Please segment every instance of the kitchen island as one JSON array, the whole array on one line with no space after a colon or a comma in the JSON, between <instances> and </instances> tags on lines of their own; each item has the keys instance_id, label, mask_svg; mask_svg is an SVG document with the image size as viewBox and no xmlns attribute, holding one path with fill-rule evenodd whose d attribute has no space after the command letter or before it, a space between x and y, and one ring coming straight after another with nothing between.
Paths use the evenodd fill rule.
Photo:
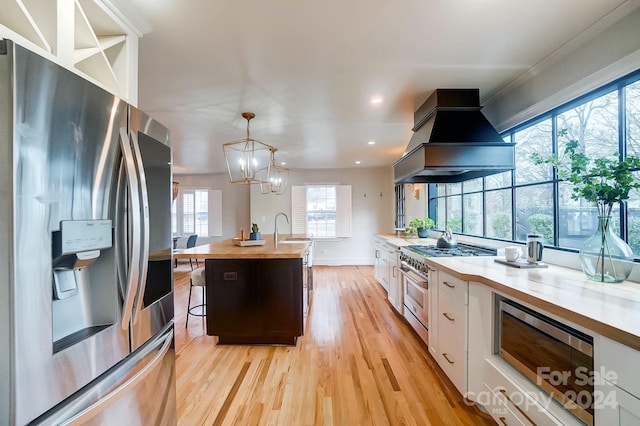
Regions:
<instances>
[{"instance_id":1,"label":"kitchen island","mask_svg":"<svg viewBox=\"0 0 640 426\"><path fill-rule=\"evenodd\" d=\"M205 259L207 335L218 336L218 344L260 344L295 345L298 336L303 335L304 319L308 303L307 269L309 252L312 241L303 235L288 235L279 237L279 244L275 244L272 236L266 236L264 245L242 247L235 245L232 239L194 247L174 254L175 258Z\"/></svg>"}]
</instances>

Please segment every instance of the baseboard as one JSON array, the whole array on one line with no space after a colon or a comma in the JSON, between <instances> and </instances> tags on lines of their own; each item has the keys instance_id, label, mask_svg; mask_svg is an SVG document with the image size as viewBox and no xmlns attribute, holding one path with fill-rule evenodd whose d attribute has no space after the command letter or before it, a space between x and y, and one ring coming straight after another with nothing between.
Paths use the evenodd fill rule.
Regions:
<instances>
[{"instance_id":1,"label":"baseboard","mask_svg":"<svg viewBox=\"0 0 640 426\"><path fill-rule=\"evenodd\" d=\"M320 259L314 258L313 263L314 265L325 266L373 266L374 264L373 259Z\"/></svg>"}]
</instances>

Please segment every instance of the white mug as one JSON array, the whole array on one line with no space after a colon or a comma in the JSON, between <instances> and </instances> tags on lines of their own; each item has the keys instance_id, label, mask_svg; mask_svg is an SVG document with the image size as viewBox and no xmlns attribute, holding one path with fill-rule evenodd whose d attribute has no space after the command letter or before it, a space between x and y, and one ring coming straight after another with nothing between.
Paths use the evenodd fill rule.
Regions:
<instances>
[{"instance_id":1,"label":"white mug","mask_svg":"<svg viewBox=\"0 0 640 426\"><path fill-rule=\"evenodd\" d=\"M505 257L507 261L512 262L513 262L520 258L522 254L520 247L514 246L510 246L505 248Z\"/></svg>"}]
</instances>

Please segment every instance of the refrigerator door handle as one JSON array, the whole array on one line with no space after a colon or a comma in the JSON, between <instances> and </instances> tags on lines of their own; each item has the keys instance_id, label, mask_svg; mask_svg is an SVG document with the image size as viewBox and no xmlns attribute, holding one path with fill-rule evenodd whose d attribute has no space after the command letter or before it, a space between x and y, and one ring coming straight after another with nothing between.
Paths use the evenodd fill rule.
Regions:
<instances>
[{"instance_id":1,"label":"refrigerator door handle","mask_svg":"<svg viewBox=\"0 0 640 426\"><path fill-rule=\"evenodd\" d=\"M127 295L127 259L128 253L127 242L125 238L125 234L128 226L126 219L127 214L123 199L126 193L123 189L123 186L126 182L124 159L121 159L118 172L115 207L116 220L114 220L114 244L117 276L119 295L122 297L123 305ZM117 216L123 212L123 216Z\"/></svg>"},{"instance_id":2,"label":"refrigerator door handle","mask_svg":"<svg viewBox=\"0 0 640 426\"><path fill-rule=\"evenodd\" d=\"M43 424L52 420L55 420L55 424L72 426L85 424L89 420L99 414L111 405L116 402L133 387L143 381L148 374L161 362L169 350L173 341L173 331L171 327L165 333L160 335L144 349L134 353L133 357L123 366L112 373L112 376L116 375L123 370L129 370L159 348L159 352L140 370L119 386L86 408L60 421L60 417L64 418L66 413L73 410L72 406L66 412L57 412L56 419L49 418L44 420ZM83 403L81 398L78 403Z\"/></svg>"},{"instance_id":3,"label":"refrigerator door handle","mask_svg":"<svg viewBox=\"0 0 640 426\"><path fill-rule=\"evenodd\" d=\"M140 311L142 310L143 301L146 285L148 268L149 246L149 205L145 171L144 171L142 158L136 133L132 131L130 134L130 138L138 173L142 210L141 209L142 231L140 265L140 271L138 292L138 296L136 300L136 304L133 316L133 323L137 323Z\"/></svg>"},{"instance_id":4,"label":"refrigerator door handle","mask_svg":"<svg viewBox=\"0 0 640 426\"><path fill-rule=\"evenodd\" d=\"M128 135L125 128L120 128L120 141L130 197L130 210L131 227L133 236L131 240L131 250L129 266L127 276L125 303L123 308L122 329L128 329L131 320L134 307L134 301L139 284L140 276L140 264L141 248L140 246L141 218L139 214L141 207L138 179L134 160Z\"/></svg>"}]
</instances>

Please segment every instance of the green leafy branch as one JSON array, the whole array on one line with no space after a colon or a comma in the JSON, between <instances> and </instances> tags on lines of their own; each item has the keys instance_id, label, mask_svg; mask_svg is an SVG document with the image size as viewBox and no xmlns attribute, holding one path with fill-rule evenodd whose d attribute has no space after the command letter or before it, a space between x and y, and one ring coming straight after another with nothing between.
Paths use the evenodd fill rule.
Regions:
<instances>
[{"instance_id":1,"label":"green leafy branch","mask_svg":"<svg viewBox=\"0 0 640 426\"><path fill-rule=\"evenodd\" d=\"M419 218L414 218L408 225L405 231L405 233L409 235L412 234L417 234L417 229L420 228L430 229L435 226L435 222L428 217L423 219Z\"/></svg>"},{"instance_id":2,"label":"green leafy branch","mask_svg":"<svg viewBox=\"0 0 640 426\"><path fill-rule=\"evenodd\" d=\"M596 204L600 216L609 216L614 204L628 200L631 190L640 188L640 182L632 173L640 169L640 158L629 156L622 160L607 158L600 158L590 159L582 150L578 140L569 140L562 155L554 154L545 158L538 153L533 153L531 157L535 164L550 164L557 169L559 178L567 180L573 184L571 199L578 200L582 198ZM558 133L558 137L566 137L568 131L564 129Z\"/></svg>"}]
</instances>

